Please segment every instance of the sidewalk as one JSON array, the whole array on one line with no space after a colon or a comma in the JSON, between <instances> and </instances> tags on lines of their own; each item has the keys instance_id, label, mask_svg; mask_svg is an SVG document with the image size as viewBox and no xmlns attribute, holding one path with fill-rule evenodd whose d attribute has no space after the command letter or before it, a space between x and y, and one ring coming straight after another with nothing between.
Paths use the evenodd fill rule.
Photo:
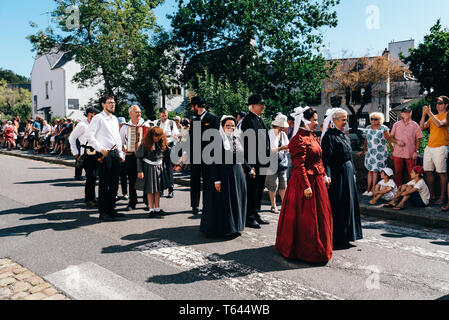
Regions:
<instances>
[{"instance_id":1,"label":"sidewalk","mask_svg":"<svg viewBox=\"0 0 449 320\"><path fill-rule=\"evenodd\" d=\"M430 206L424 209L411 207L407 207L405 210L397 211L387 208L383 208L381 204L372 206L367 202L371 199L360 195L360 210L362 215L370 217L375 217L400 221L432 228L445 228L449 229L449 212L445 213L441 211L441 206ZM63 165L74 167L76 162L72 156L60 156L45 154L40 154L34 155L32 151L25 151L0 149L0 154L19 157ZM189 186L190 182L189 181L190 177L189 172L176 172L174 177L175 183L184 186ZM264 199L269 200L267 190L264 193ZM280 203L280 198L277 202Z\"/></svg>"},{"instance_id":2,"label":"sidewalk","mask_svg":"<svg viewBox=\"0 0 449 320\"><path fill-rule=\"evenodd\" d=\"M29 270L14 262L9 259L4 258L0 258L0 300L71 300L64 295L50 284L45 281Z\"/></svg>"}]
</instances>

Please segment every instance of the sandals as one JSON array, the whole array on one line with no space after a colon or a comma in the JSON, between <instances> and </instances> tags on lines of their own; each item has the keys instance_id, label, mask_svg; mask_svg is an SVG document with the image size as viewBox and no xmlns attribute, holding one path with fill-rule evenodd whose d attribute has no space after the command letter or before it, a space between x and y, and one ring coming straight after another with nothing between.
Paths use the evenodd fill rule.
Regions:
<instances>
[{"instance_id":1,"label":"sandals","mask_svg":"<svg viewBox=\"0 0 449 320\"><path fill-rule=\"evenodd\" d=\"M270 212L277 214L279 214L280 213L278 209L275 207L271 207Z\"/></svg>"},{"instance_id":2,"label":"sandals","mask_svg":"<svg viewBox=\"0 0 449 320\"><path fill-rule=\"evenodd\" d=\"M388 208L395 208L395 205L393 205L389 203L388 203L384 205L383 206L383 207Z\"/></svg>"},{"instance_id":3,"label":"sandals","mask_svg":"<svg viewBox=\"0 0 449 320\"><path fill-rule=\"evenodd\" d=\"M395 206L393 209L393 210L400 211L401 211L405 209L404 207L399 207Z\"/></svg>"}]
</instances>

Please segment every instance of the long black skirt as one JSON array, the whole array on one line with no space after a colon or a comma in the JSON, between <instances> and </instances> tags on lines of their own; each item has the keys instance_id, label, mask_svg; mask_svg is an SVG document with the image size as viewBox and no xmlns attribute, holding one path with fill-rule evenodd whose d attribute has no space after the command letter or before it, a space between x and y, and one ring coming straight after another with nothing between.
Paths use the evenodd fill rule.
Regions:
<instances>
[{"instance_id":1,"label":"long black skirt","mask_svg":"<svg viewBox=\"0 0 449 320\"><path fill-rule=\"evenodd\" d=\"M343 243L351 241L355 241L363 238L360 214L360 210L357 189L354 176L355 172L351 161L347 161L346 163L332 168L332 178L331 185L329 189L329 197L331 204L333 220L333 243Z\"/></svg>"},{"instance_id":2,"label":"long black skirt","mask_svg":"<svg viewBox=\"0 0 449 320\"><path fill-rule=\"evenodd\" d=\"M221 192L217 192L215 188L215 181L209 181L205 187L203 194L204 200L204 204L201 218L200 231L209 236L222 236L234 234L243 231L246 222L247 200L247 196L246 181L244 171L241 164L236 164L232 165L216 165L214 168L218 174L214 180L220 179L221 183Z\"/></svg>"}]
</instances>

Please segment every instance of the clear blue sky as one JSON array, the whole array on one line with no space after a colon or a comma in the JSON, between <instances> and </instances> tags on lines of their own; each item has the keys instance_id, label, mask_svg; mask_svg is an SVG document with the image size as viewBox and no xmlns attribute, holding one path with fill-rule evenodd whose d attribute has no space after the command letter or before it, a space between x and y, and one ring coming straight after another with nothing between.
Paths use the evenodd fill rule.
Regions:
<instances>
[{"instance_id":1,"label":"clear blue sky","mask_svg":"<svg viewBox=\"0 0 449 320\"><path fill-rule=\"evenodd\" d=\"M449 0L342 0L337 9L339 24L337 28L323 31L324 39L329 55L334 58L341 57L344 50L348 51L351 56L362 56L368 54L379 54L392 40L399 41L414 38L417 44L421 42L437 19L441 18L443 26L449 27ZM54 0L0 0L0 68L10 69L19 74L29 76L32 68L35 54L31 50L31 45L25 37L35 31L29 25L30 21L36 22L41 28L47 27L47 17L44 13L54 8ZM169 28L169 22L164 16L169 12L173 12L176 7L176 0L166 0L165 4L156 10L159 23ZM375 6L375 11L365 12L369 6ZM374 19L377 9L379 19Z\"/></svg>"}]
</instances>

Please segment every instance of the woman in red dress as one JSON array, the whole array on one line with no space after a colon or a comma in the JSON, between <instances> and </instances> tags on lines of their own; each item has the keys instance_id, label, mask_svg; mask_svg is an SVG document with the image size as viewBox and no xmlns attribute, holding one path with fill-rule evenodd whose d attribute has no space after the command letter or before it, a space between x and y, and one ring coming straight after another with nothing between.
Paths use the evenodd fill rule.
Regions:
<instances>
[{"instance_id":1,"label":"woman in red dress","mask_svg":"<svg viewBox=\"0 0 449 320\"><path fill-rule=\"evenodd\" d=\"M331 207L327 189L330 185L331 181L326 175L322 160L322 150L318 140L313 132L318 126L318 116L316 110L309 108L305 108L296 113L294 137L290 142L289 148L293 164L291 175L282 207L278 224L277 235L275 249L285 257L298 259L312 263L327 263L332 257L333 240L332 236L333 228Z\"/></svg>"}]
</instances>

